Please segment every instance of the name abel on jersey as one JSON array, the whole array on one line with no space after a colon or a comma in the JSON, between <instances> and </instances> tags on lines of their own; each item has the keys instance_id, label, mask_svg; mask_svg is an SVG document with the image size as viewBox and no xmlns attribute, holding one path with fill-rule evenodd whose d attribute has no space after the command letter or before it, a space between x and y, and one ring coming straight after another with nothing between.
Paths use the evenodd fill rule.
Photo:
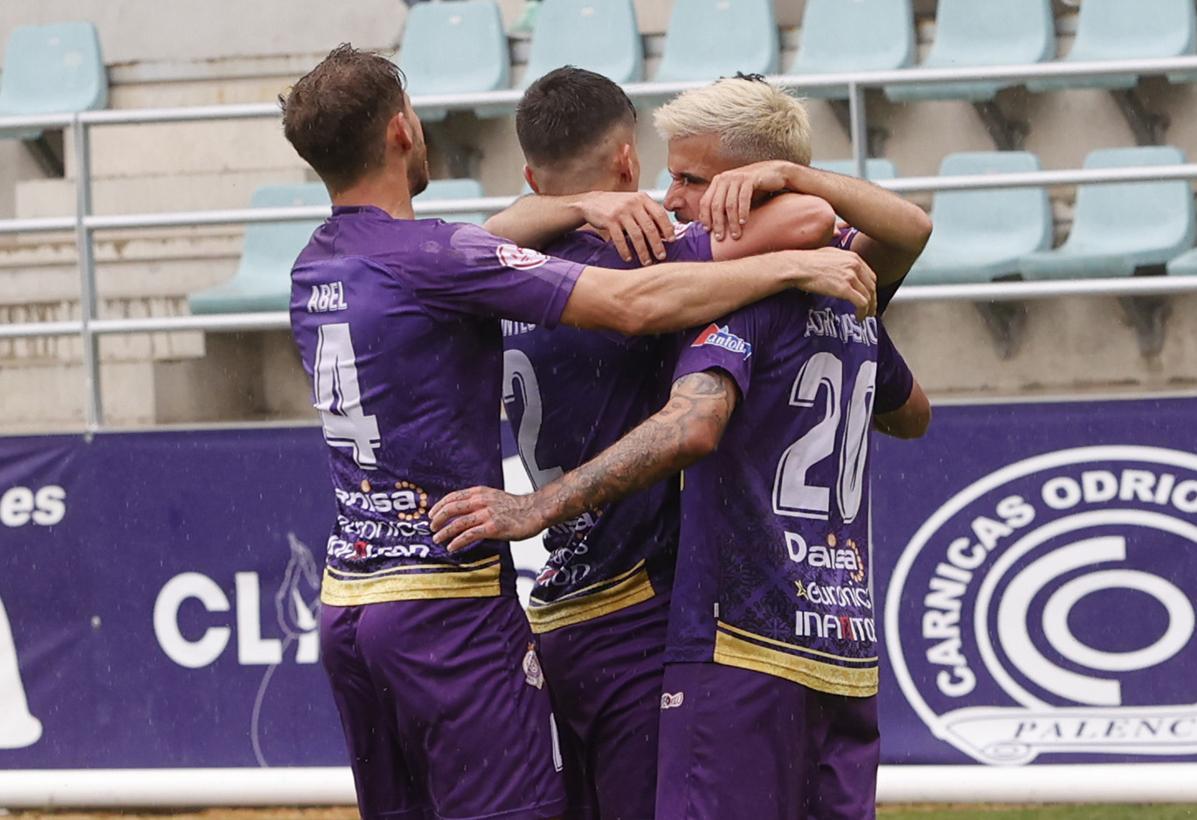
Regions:
<instances>
[{"instance_id":1,"label":"name abel on jersey","mask_svg":"<svg viewBox=\"0 0 1197 820\"><path fill-rule=\"evenodd\" d=\"M315 285L311 288L311 294L307 304L308 313L327 312L335 312L349 309L345 299L344 285L341 281Z\"/></svg>"},{"instance_id":2,"label":"name abel on jersey","mask_svg":"<svg viewBox=\"0 0 1197 820\"><path fill-rule=\"evenodd\" d=\"M809 311L805 334L808 338L812 336L836 338L840 341L876 345L878 341L876 317L868 317L862 323L852 312L837 313L832 307Z\"/></svg>"}]
</instances>

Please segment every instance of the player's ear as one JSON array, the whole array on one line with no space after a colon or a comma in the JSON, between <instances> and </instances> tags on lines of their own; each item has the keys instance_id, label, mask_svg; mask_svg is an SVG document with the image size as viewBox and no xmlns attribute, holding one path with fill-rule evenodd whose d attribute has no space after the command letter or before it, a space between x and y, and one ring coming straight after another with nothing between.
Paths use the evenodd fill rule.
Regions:
<instances>
[{"instance_id":1,"label":"player's ear","mask_svg":"<svg viewBox=\"0 0 1197 820\"><path fill-rule=\"evenodd\" d=\"M530 188L534 193L538 194L540 193L539 186L535 178L533 170L529 165L525 164L524 169L524 178Z\"/></svg>"},{"instance_id":2,"label":"player's ear","mask_svg":"<svg viewBox=\"0 0 1197 820\"><path fill-rule=\"evenodd\" d=\"M397 112L388 123L386 131L386 143L395 145L405 152L411 150L415 142L413 124L408 120L403 112Z\"/></svg>"},{"instance_id":3,"label":"player's ear","mask_svg":"<svg viewBox=\"0 0 1197 820\"><path fill-rule=\"evenodd\" d=\"M621 182L634 187L638 186L639 176L638 162L633 147L630 143L625 143L620 146L617 155L617 171Z\"/></svg>"}]
</instances>

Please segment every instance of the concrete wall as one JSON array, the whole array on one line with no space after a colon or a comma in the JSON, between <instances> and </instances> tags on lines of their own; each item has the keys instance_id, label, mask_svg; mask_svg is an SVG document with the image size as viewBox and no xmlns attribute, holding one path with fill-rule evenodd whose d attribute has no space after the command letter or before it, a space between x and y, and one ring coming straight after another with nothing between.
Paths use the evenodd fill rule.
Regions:
<instances>
[{"instance_id":1,"label":"concrete wall","mask_svg":"<svg viewBox=\"0 0 1197 820\"><path fill-rule=\"evenodd\" d=\"M232 58L321 53L340 42L349 41L358 46L380 48L397 44L407 8L401 0L355 0L351 2L319 2L315 0L206 0L202 2L165 2L158 0L13 0L0 4L0 50L14 26L74 20L91 20L98 28L105 59L108 64L154 61L218 60Z\"/></svg>"}]
</instances>

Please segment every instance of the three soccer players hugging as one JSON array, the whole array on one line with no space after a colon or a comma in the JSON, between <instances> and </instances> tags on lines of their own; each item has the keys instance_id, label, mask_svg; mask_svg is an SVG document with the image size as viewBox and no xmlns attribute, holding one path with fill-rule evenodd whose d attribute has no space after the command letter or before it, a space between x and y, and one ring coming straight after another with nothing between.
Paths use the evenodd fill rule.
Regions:
<instances>
[{"instance_id":1,"label":"three soccer players hugging","mask_svg":"<svg viewBox=\"0 0 1197 820\"><path fill-rule=\"evenodd\" d=\"M283 101L285 136L328 186L335 208L293 265L292 328L321 415L339 507L322 583L321 648L349 750L361 814L368 818L871 818L878 758L877 657L868 545L869 430L920 436L930 417L926 399L877 318L930 235L921 209L867 182L811 169L810 128L801 102L756 78L731 78L683 94L654 113L655 125L668 142L672 182L665 202L680 224L639 190L635 108L617 84L570 66L537 79L518 106L517 125L531 195L479 227L414 217L411 199L429 180L423 132L396 66L380 56L341 46L296 84ZM517 601L508 541L545 530L549 555L526 614ZM537 491L524 497L500 492L500 400Z\"/></svg>"}]
</instances>

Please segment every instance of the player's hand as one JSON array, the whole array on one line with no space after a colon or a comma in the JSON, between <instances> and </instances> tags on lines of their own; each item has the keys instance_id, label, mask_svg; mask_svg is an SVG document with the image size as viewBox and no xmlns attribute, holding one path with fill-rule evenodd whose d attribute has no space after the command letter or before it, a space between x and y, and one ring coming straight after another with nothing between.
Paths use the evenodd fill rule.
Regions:
<instances>
[{"instance_id":1,"label":"player's hand","mask_svg":"<svg viewBox=\"0 0 1197 820\"><path fill-rule=\"evenodd\" d=\"M723 172L715 176L700 201L699 210L699 220L720 240L729 233L732 239L740 238L743 226L747 223L754 199L759 194L770 194L789 189L787 171L793 164L785 161L763 161Z\"/></svg>"},{"instance_id":2,"label":"player's hand","mask_svg":"<svg viewBox=\"0 0 1197 820\"><path fill-rule=\"evenodd\" d=\"M532 495L515 496L493 488L479 486L448 494L434 505L429 514L436 544L448 544L448 552L455 553L483 540L518 540L530 537L544 529L544 524L539 515Z\"/></svg>"},{"instance_id":3,"label":"player's hand","mask_svg":"<svg viewBox=\"0 0 1197 820\"><path fill-rule=\"evenodd\" d=\"M799 272L799 281L796 287L806 292L850 301L856 309L857 318L863 320L866 316L875 315L877 306L876 290L878 278L871 268L857 253L828 247L814 250L785 252L796 260Z\"/></svg>"},{"instance_id":4,"label":"player's hand","mask_svg":"<svg viewBox=\"0 0 1197 820\"><path fill-rule=\"evenodd\" d=\"M625 262L633 261L633 252L643 266L666 258L665 243L674 240L674 228L665 209L645 193L592 192L578 199L577 206L586 222L603 232L613 243Z\"/></svg>"}]
</instances>

